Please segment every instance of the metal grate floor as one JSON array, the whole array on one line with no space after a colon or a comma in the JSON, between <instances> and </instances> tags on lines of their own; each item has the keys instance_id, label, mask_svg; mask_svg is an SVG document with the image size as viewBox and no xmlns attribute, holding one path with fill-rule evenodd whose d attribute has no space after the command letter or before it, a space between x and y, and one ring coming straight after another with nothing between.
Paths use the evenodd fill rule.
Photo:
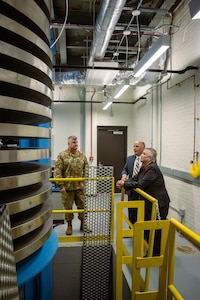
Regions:
<instances>
[{"instance_id":1,"label":"metal grate floor","mask_svg":"<svg viewBox=\"0 0 200 300\"><path fill-rule=\"evenodd\" d=\"M111 223L112 185L113 167L89 167L86 171L86 177L93 178L86 181L86 195L84 221L83 245L82 260L82 275L81 298L85 300L100 299L105 300L110 299L111 269ZM88 233L88 226L93 231Z\"/></svg>"}]
</instances>

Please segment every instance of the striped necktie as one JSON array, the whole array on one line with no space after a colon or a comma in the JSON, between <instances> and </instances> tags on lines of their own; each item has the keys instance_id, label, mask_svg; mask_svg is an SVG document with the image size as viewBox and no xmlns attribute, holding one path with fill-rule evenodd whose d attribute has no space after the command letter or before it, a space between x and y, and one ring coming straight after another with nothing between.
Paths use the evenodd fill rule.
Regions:
<instances>
[{"instance_id":1,"label":"striped necktie","mask_svg":"<svg viewBox=\"0 0 200 300\"><path fill-rule=\"evenodd\" d=\"M133 176L137 175L139 171L140 167L140 157L137 157L135 165L133 172Z\"/></svg>"}]
</instances>

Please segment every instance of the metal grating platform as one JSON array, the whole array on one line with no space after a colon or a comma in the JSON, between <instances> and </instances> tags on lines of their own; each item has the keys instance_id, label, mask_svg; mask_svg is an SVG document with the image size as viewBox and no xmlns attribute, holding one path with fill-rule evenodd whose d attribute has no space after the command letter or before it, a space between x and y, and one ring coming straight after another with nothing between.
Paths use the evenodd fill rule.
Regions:
<instances>
[{"instance_id":1,"label":"metal grating platform","mask_svg":"<svg viewBox=\"0 0 200 300\"><path fill-rule=\"evenodd\" d=\"M5 205L1 205L3 206L0 206L0 263L0 299L19 300L18 285L17 287L16 269L13 249L13 245L11 233L10 221L7 207Z\"/></svg>"},{"instance_id":2,"label":"metal grating platform","mask_svg":"<svg viewBox=\"0 0 200 300\"><path fill-rule=\"evenodd\" d=\"M110 291L111 273L111 231L112 203L112 191L113 167L101 166L103 167L89 167L86 171L85 177L90 179L86 181L86 194L84 222L83 245L82 274L82 283L81 298L90 300L95 299L111 299ZM93 231L88 232L88 228Z\"/></svg>"}]
</instances>

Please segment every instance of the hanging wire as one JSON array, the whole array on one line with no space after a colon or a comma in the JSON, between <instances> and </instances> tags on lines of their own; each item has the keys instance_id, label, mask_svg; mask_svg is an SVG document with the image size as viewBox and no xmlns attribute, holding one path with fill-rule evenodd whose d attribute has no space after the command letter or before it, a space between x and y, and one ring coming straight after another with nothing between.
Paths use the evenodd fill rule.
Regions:
<instances>
[{"instance_id":1,"label":"hanging wire","mask_svg":"<svg viewBox=\"0 0 200 300\"><path fill-rule=\"evenodd\" d=\"M137 15L137 23L138 37L139 47L141 47L140 38L140 33L138 23L139 25L138 17ZM133 14L132 16L125 30L125 31L129 30L130 27L135 17ZM124 34L121 39L119 45L118 43L117 50L114 52L118 52L120 47L121 47L122 43L124 39L125 38L126 38ZM142 4L143 0L140 0L140 1L137 6L137 10L139 10ZM139 53L137 56L137 59L139 59ZM138 52L140 52L139 50ZM140 51L140 48L139 49Z\"/></svg>"},{"instance_id":2,"label":"hanging wire","mask_svg":"<svg viewBox=\"0 0 200 300\"><path fill-rule=\"evenodd\" d=\"M167 24L165 23L159 26L155 27L155 32L158 34L163 34L163 28L169 27L170 30L171 28L175 30L173 31L175 32L171 33L171 35L177 33L179 30L180 26L171 24ZM160 29L162 30L159 30Z\"/></svg>"},{"instance_id":3,"label":"hanging wire","mask_svg":"<svg viewBox=\"0 0 200 300\"><path fill-rule=\"evenodd\" d=\"M125 38L126 42L126 60L125 65L127 68L128 62L128 47L129 49L128 41L128 37L126 34Z\"/></svg>"},{"instance_id":4,"label":"hanging wire","mask_svg":"<svg viewBox=\"0 0 200 300\"><path fill-rule=\"evenodd\" d=\"M137 55L136 60L136 65L138 62L140 57L141 45L140 29L139 22L139 18L137 15L136 19L137 23L137 29L138 43Z\"/></svg>"},{"instance_id":5,"label":"hanging wire","mask_svg":"<svg viewBox=\"0 0 200 300\"><path fill-rule=\"evenodd\" d=\"M51 48L55 47L54 46L60 38L65 28L68 16L68 0L66 0L66 6L65 19L62 27L60 32L58 36L54 42L50 47Z\"/></svg>"}]
</instances>

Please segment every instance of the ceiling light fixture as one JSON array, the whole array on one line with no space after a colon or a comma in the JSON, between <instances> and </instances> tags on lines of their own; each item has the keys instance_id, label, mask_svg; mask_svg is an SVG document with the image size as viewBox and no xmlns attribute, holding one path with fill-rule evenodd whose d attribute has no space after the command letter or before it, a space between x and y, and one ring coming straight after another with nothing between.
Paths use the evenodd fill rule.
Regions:
<instances>
[{"instance_id":1,"label":"ceiling light fixture","mask_svg":"<svg viewBox=\"0 0 200 300\"><path fill-rule=\"evenodd\" d=\"M136 9L137 10L133 10L132 13L133 16L139 16L141 13L141 11Z\"/></svg>"},{"instance_id":2,"label":"ceiling light fixture","mask_svg":"<svg viewBox=\"0 0 200 300\"><path fill-rule=\"evenodd\" d=\"M116 99L120 97L128 88L130 86L129 84L129 80L127 79L125 79L116 89L114 93L114 98Z\"/></svg>"},{"instance_id":3,"label":"ceiling light fixture","mask_svg":"<svg viewBox=\"0 0 200 300\"><path fill-rule=\"evenodd\" d=\"M189 4L190 13L191 17L193 20L196 19L200 19L200 5L199 1L195 0L191 0L191 2Z\"/></svg>"},{"instance_id":4,"label":"ceiling light fixture","mask_svg":"<svg viewBox=\"0 0 200 300\"><path fill-rule=\"evenodd\" d=\"M152 46L149 50L142 58L138 63L134 69L133 72L134 77L138 77L142 75L160 56L170 47L170 37L167 35L162 35Z\"/></svg>"},{"instance_id":5,"label":"ceiling light fixture","mask_svg":"<svg viewBox=\"0 0 200 300\"><path fill-rule=\"evenodd\" d=\"M114 57L118 57L119 56L119 52L114 52L113 55Z\"/></svg>"},{"instance_id":6,"label":"ceiling light fixture","mask_svg":"<svg viewBox=\"0 0 200 300\"><path fill-rule=\"evenodd\" d=\"M124 36L127 36L131 34L131 31L129 30L124 30L123 33Z\"/></svg>"}]
</instances>

